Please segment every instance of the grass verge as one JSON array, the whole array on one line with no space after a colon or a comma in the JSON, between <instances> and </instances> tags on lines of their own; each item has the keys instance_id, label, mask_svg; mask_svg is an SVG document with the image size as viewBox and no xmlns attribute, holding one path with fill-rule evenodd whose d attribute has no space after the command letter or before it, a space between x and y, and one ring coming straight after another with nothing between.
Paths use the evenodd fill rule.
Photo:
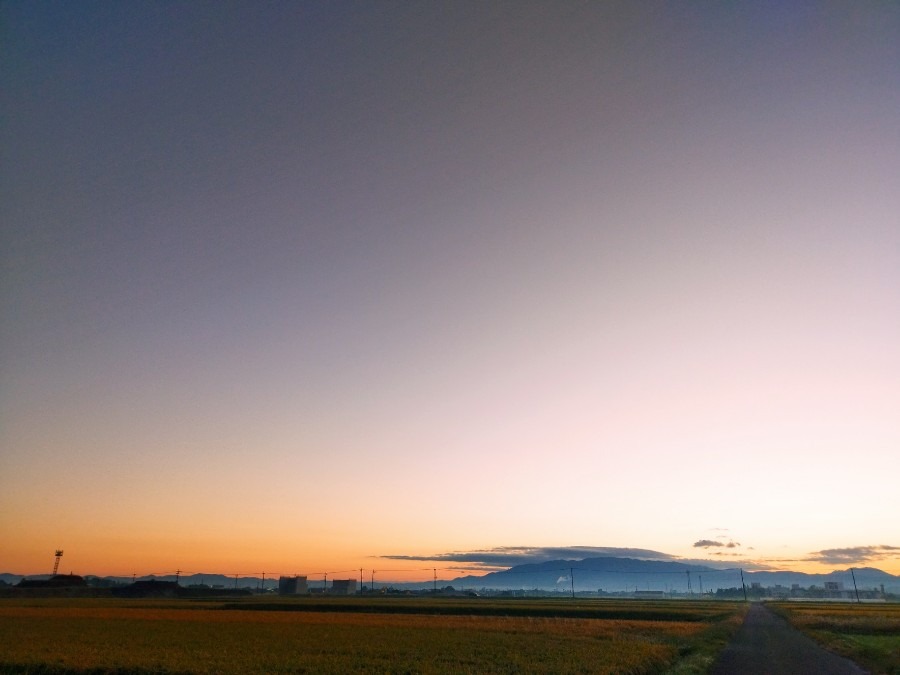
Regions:
<instances>
[{"instance_id":1,"label":"grass verge","mask_svg":"<svg viewBox=\"0 0 900 675\"><path fill-rule=\"evenodd\" d=\"M900 605L893 604L825 603L770 603L769 607L787 619L793 625L827 648L852 660L876 675L900 675Z\"/></svg>"}]
</instances>

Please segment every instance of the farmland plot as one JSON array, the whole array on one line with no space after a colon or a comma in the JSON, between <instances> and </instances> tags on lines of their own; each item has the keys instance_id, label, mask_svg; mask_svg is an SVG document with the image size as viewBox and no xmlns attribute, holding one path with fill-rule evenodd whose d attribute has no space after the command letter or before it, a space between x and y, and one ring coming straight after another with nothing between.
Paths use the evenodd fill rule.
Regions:
<instances>
[{"instance_id":1,"label":"farmland plot","mask_svg":"<svg viewBox=\"0 0 900 675\"><path fill-rule=\"evenodd\" d=\"M660 673L677 666L679 672L700 672L739 622L740 607L721 603L596 603L596 618L584 617L591 603L554 606L539 602L489 603L470 602L472 614L465 613L465 604L443 605L438 602L375 604L369 612L364 601L337 607L285 603L280 609L223 608L212 603L194 604L182 601L130 603L112 600L3 601L0 605L0 671L53 673L66 671L236 673L463 673ZM632 618L607 618L624 614Z\"/></svg>"}]
</instances>

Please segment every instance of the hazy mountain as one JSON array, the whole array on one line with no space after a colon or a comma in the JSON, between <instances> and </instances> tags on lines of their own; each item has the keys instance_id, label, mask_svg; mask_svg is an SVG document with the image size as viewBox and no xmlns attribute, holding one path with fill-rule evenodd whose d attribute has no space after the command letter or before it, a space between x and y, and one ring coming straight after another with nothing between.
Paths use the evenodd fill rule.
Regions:
<instances>
[{"instance_id":1,"label":"hazy mountain","mask_svg":"<svg viewBox=\"0 0 900 675\"><path fill-rule=\"evenodd\" d=\"M505 571L493 572L483 576L471 576L456 578L453 583L468 587L503 589L570 589L574 586L575 591L606 591L641 590L687 590L688 575L692 577L692 583L697 585L698 575L734 577L737 572L718 570L707 566L671 561L644 560L612 557L599 557L580 560L557 560L515 566ZM700 590L693 585L692 590Z\"/></svg>"},{"instance_id":2,"label":"hazy mountain","mask_svg":"<svg viewBox=\"0 0 900 675\"><path fill-rule=\"evenodd\" d=\"M677 591L682 593L715 590L719 588L741 588L742 580L748 587L755 582L764 587L798 584L804 589L812 585L822 587L826 581L842 582L845 588L853 588L853 577L847 569L826 574L811 574L787 571L743 571L739 568L719 569L704 565L671 561L660 561L605 557L580 560L556 560L533 564L520 565L482 576L459 577L451 582L454 586L469 588L488 588L502 590L532 589L553 590L596 591L600 589L611 592L641 590ZM859 589L879 588L883 584L888 592L900 592L900 576L895 576L874 568L858 568L853 571Z\"/></svg>"}]
</instances>

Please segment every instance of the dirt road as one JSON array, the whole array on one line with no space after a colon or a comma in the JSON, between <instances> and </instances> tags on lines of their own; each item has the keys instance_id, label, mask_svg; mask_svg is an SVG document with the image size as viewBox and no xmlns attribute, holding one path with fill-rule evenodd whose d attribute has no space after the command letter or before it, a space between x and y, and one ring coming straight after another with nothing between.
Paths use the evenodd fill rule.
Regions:
<instances>
[{"instance_id":1,"label":"dirt road","mask_svg":"<svg viewBox=\"0 0 900 675\"><path fill-rule=\"evenodd\" d=\"M750 607L744 623L734 638L713 666L710 673L714 675L858 675L867 673L852 662L826 650L761 604L755 603Z\"/></svg>"}]
</instances>

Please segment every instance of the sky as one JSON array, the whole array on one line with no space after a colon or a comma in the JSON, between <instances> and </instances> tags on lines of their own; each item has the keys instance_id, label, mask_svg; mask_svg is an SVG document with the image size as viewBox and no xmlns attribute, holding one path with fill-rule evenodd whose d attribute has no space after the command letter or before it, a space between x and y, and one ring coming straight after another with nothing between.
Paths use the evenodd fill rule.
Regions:
<instances>
[{"instance_id":1,"label":"sky","mask_svg":"<svg viewBox=\"0 0 900 675\"><path fill-rule=\"evenodd\" d=\"M0 264L0 572L49 573L56 548L65 549L62 568L84 574L312 572L369 569L403 580L532 559L567 551L643 551L647 556L813 571L869 565L900 574L900 4L874 2L231 2L5 2L0 5Z\"/></svg>"}]
</instances>

